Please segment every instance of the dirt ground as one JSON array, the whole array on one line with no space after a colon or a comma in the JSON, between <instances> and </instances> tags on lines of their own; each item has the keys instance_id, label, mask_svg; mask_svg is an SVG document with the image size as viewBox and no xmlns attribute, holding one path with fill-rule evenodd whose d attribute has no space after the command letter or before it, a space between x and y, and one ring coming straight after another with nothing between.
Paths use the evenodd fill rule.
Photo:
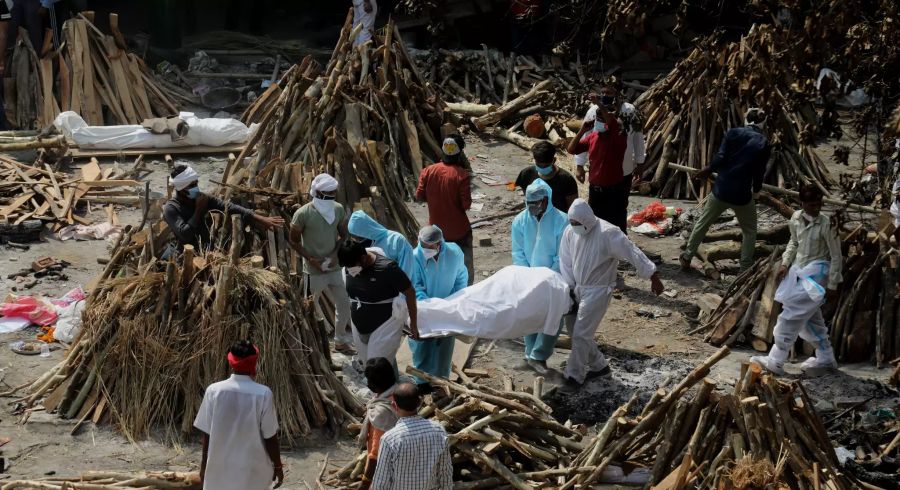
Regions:
<instances>
[{"instance_id":1,"label":"dirt ground","mask_svg":"<svg viewBox=\"0 0 900 490\"><path fill-rule=\"evenodd\" d=\"M570 418L577 423L597 423L636 392L645 398L660 385L676 383L696 364L716 349L688 332L696 327L697 297L708 292L722 293L727 283L711 281L697 272L685 274L678 269L677 256L684 239L677 235L654 239L631 233L632 239L648 254L659 257L658 268L669 295L656 297L649 292L649 281L637 278L629 266L621 267L628 287L615 297L598 331L597 340L611 361L613 377L590 381L582 391L569 397L550 392L546 397L560 419ZM42 412L34 412L23 426L15 398L7 397L0 415L0 436L12 439L2 450L7 469L0 479L75 474L88 469L153 470L197 470L200 454L197 441L187 441L180 447L169 447L154 441L128 441L110 426L85 426L72 435L73 423ZM530 154L510 143L467 136L467 151L475 173L473 193L476 205L469 217L476 219L504 212L524 199L519 191L508 191L505 183L514 180L520 169L531 164ZM0 292L8 293L16 283L6 276L30 265L33 259L46 254L73 264L65 270L68 280L43 280L25 293L56 297L77 286L87 284L104 268L96 259L108 257L108 246L104 241L64 242L52 238L25 251L0 248ZM846 403L875 394L870 406L897 405L897 392L882 385L890 373L864 364L842 366L840 373L822 379L805 381L814 398L831 403ZM352 451L352 439L315 433L306 446L285 451L286 489L312 488L326 454L332 463L342 464ZM516 386L532 386L534 373L516 366L522 360L523 344L518 339L494 342L482 341L475 347L469 366L487 369L492 374L487 382L502 386L504 376L510 376ZM37 330L31 329L0 336L0 390L5 391L34 379L64 356L62 351L54 351L49 358L16 355L6 346L13 341L33 338ZM512 217L491 221L475 229L476 281L511 263L509 231ZM742 362L755 352L738 348L709 375L723 388L732 384ZM203 177L201 185L209 189L208 179L219 176L225 160L209 158L191 161ZM148 165L155 170L149 177L152 191L165 193L166 163L158 161ZM118 209L122 225L138 223L141 215L137 210ZM654 201L649 197L632 196L629 210L633 212ZM548 363L557 370L570 351L559 348ZM428 214L423 204L409 204L420 222L425 222ZM859 172L859 156L850 158L855 165L838 169L842 172ZM668 201L664 204L691 210L696 203ZM787 366L792 378L800 378L797 365ZM560 156L560 165L571 168L571 158ZM491 238L490 246L478 246L480 238ZM104 210L96 210L93 217L104 221ZM830 158L830 150L821 149L824 159ZM549 378L545 391L553 387Z\"/></svg>"}]
</instances>

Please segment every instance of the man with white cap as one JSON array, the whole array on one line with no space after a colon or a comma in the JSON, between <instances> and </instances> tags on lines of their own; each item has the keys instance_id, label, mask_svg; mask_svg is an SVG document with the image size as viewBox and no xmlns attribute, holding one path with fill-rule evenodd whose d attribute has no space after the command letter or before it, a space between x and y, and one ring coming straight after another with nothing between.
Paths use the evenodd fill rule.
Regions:
<instances>
[{"instance_id":1,"label":"man with white cap","mask_svg":"<svg viewBox=\"0 0 900 490\"><path fill-rule=\"evenodd\" d=\"M474 272L472 242L472 230L466 212L471 206L470 174L461 164L465 143L461 136L454 134L444 139L442 146L443 160L427 167L421 172L416 193L416 201L427 202L429 213L429 224L436 225L443 231L444 239L459 246L463 252L468 273L468 285L474 282Z\"/></svg>"},{"instance_id":2,"label":"man with white cap","mask_svg":"<svg viewBox=\"0 0 900 490\"><path fill-rule=\"evenodd\" d=\"M580 198L574 201L568 213L569 227L564 231L559 251L561 275L573 291L579 308L571 334L572 348L565 370L565 383L561 391L570 393L582 386L586 379L607 375L609 371L608 362L596 344L595 333L608 307L615 284L619 260L624 260L632 264L640 277L651 279L651 291L658 296L665 290L654 265L634 243L616 226L596 217L588 203Z\"/></svg>"},{"instance_id":3,"label":"man with white cap","mask_svg":"<svg viewBox=\"0 0 900 490\"><path fill-rule=\"evenodd\" d=\"M209 228L205 219L210 210L242 215L247 223L251 223L262 229L267 229L284 225L284 220L280 217L268 217L257 214L251 210L232 203L226 203L217 197L201 192L199 185L199 175L191 166L177 165L170 175L170 181L176 193L163 207L163 217L178 242L177 249L181 250L186 243L198 249L207 249L210 245Z\"/></svg>"},{"instance_id":4,"label":"man with white cap","mask_svg":"<svg viewBox=\"0 0 900 490\"><path fill-rule=\"evenodd\" d=\"M315 296L326 291L334 303L336 311L334 341L336 351L346 354L352 354L352 338L348 327L350 319L350 303L338 262L337 253L339 246L348 236L346 211L343 206L335 201L338 182L334 177L324 173L316 176L311 184L310 193L312 200L301 207L294 213L291 224L290 239L291 246L303 257L304 271L307 275L310 292Z\"/></svg>"},{"instance_id":5,"label":"man with white cap","mask_svg":"<svg viewBox=\"0 0 900 490\"><path fill-rule=\"evenodd\" d=\"M455 244L444 241L442 230L437 225L427 225L420 230L418 237L419 243L414 252L415 263L417 269L414 280L417 299L422 300L430 298L446 298L467 286L469 279L462 250ZM419 340L409 339L408 343L412 354L413 367L435 376L446 378L450 376L455 337L432 338ZM431 388L425 381L417 378L416 382L427 393Z\"/></svg>"}]
</instances>

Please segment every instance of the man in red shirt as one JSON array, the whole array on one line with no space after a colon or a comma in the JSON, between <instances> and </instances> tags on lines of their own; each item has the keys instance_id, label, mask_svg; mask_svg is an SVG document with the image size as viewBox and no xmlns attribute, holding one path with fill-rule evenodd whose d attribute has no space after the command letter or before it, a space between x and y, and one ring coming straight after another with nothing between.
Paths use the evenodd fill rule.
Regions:
<instances>
[{"instance_id":1,"label":"man in red shirt","mask_svg":"<svg viewBox=\"0 0 900 490\"><path fill-rule=\"evenodd\" d=\"M444 140L442 146L443 160L427 167L421 172L416 193L416 201L427 202L429 214L429 224L436 225L443 231L445 241L454 243L462 249L466 267L469 273L468 284L472 285L474 278L473 253L473 237L471 227L466 212L471 206L470 174L461 166L464 141L460 135L452 135Z\"/></svg>"},{"instance_id":2,"label":"man in red shirt","mask_svg":"<svg viewBox=\"0 0 900 490\"><path fill-rule=\"evenodd\" d=\"M626 227L626 184L623 173L623 163L627 146L627 136L620 123L609 107L601 102L598 107L596 120L586 120L577 135L570 141L567 150L571 155L587 152L589 165L589 204L595 215L607 222L619 227L624 231ZM583 171L579 168L576 177L583 183L584 177Z\"/></svg>"}]
</instances>

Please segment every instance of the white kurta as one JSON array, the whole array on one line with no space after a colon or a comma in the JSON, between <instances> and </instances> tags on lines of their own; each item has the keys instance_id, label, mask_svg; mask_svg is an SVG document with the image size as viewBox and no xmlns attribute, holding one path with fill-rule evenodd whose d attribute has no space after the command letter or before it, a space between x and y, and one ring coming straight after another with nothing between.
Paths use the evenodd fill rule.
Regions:
<instances>
[{"instance_id":1,"label":"white kurta","mask_svg":"<svg viewBox=\"0 0 900 490\"><path fill-rule=\"evenodd\" d=\"M204 486L204 490L266 490L270 488L274 472L273 465L265 449L263 441L276 435L278 428L272 392L269 388L254 381L249 376L233 375L228 379L211 385L207 388L193 426L209 435L208 453Z\"/></svg>"}]
</instances>

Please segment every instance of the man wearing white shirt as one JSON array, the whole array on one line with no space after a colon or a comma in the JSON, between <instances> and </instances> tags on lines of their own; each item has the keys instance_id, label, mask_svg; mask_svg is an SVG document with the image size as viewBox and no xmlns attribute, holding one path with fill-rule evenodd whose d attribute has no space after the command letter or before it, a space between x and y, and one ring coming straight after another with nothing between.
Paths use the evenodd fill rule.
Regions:
<instances>
[{"instance_id":1,"label":"man wearing white shirt","mask_svg":"<svg viewBox=\"0 0 900 490\"><path fill-rule=\"evenodd\" d=\"M374 33L374 26L377 14L377 5L376 0L352 0L353 8L353 28L362 23L362 27L357 35L353 43L354 47L361 45L371 39Z\"/></svg>"},{"instance_id":2,"label":"man wearing white shirt","mask_svg":"<svg viewBox=\"0 0 900 490\"><path fill-rule=\"evenodd\" d=\"M203 448L200 475L204 490L268 490L274 480L276 489L281 485L284 478L277 433L278 427L272 392L269 388L254 381L259 350L247 340L236 343L228 352L228 360L233 372L229 379L212 384L207 388L194 423L195 428L203 432L202 443Z\"/></svg>"}]
</instances>

